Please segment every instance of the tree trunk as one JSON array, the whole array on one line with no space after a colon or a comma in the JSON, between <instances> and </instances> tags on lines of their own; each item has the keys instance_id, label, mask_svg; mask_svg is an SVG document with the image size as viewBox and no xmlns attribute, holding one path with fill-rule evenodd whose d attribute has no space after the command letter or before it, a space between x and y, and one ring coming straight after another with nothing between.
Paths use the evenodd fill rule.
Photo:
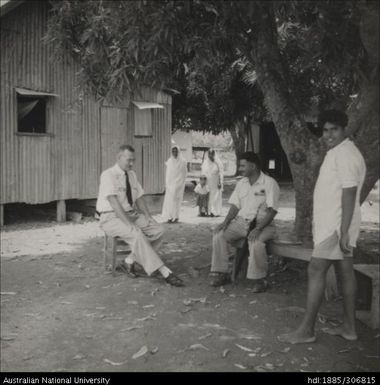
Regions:
<instances>
[{"instance_id":1,"label":"tree trunk","mask_svg":"<svg viewBox=\"0 0 380 385\"><path fill-rule=\"evenodd\" d=\"M362 42L366 50L368 63L362 74L361 79L360 93L355 101L348 110L349 120L349 129L356 139L355 141L362 153L366 162L367 170L366 178L361 193L361 203L365 200L371 190L379 177L379 75L379 3L373 1L365 3L361 10L360 34Z\"/></svg>"},{"instance_id":2,"label":"tree trunk","mask_svg":"<svg viewBox=\"0 0 380 385\"><path fill-rule=\"evenodd\" d=\"M298 238L305 243L310 243L312 236L312 203L313 191L318 172L324 153L323 148L317 138L312 135L298 110L292 103L294 98L288 83L287 69L283 64L277 42L277 33L274 15L271 2L261 3L264 11L257 14L266 15L257 20L258 28L258 37L254 59L258 82L264 95L266 105L269 111L284 150L287 156L293 179L296 201L296 209L295 232Z\"/></svg>"},{"instance_id":3,"label":"tree trunk","mask_svg":"<svg viewBox=\"0 0 380 385\"><path fill-rule=\"evenodd\" d=\"M320 141L311 134L296 107L291 103L295 99L288 83L287 68L283 65L281 56L277 43L277 32L274 13L271 2L263 2L259 5L263 11L256 14L265 15L257 20L258 36L254 59L258 82L265 97L265 103L269 111L288 159L293 178L296 200L296 211L295 232L299 239L308 243L311 239L313 192L319 169L326 150ZM379 37L378 2L366 2L362 11L362 21L360 27L361 38L368 53L368 65L364 72L363 80L358 98L348 111L350 122L349 128L352 133L356 133L356 142L366 161L367 167L367 173L361 196L362 202L379 178L379 86L378 35Z\"/></svg>"},{"instance_id":4,"label":"tree trunk","mask_svg":"<svg viewBox=\"0 0 380 385\"><path fill-rule=\"evenodd\" d=\"M243 122L238 122L235 126L230 128L229 131L231 135L233 141L235 153L236 155L236 171L235 176L240 174L239 173L239 167L241 156L245 151L246 147L246 132L245 127Z\"/></svg>"}]
</instances>

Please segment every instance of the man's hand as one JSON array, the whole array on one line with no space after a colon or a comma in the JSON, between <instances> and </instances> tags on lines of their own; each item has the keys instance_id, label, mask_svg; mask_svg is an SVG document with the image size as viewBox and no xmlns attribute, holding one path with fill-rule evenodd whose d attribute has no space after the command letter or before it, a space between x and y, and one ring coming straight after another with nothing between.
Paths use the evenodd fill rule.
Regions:
<instances>
[{"instance_id":1,"label":"man's hand","mask_svg":"<svg viewBox=\"0 0 380 385\"><path fill-rule=\"evenodd\" d=\"M248 240L251 241L256 241L260 235L261 234L261 230L257 228L252 229L248 236Z\"/></svg>"},{"instance_id":2,"label":"man's hand","mask_svg":"<svg viewBox=\"0 0 380 385\"><path fill-rule=\"evenodd\" d=\"M343 253L347 253L351 252L351 248L349 245L349 237L348 232L344 232L346 233L342 233L340 239L340 247Z\"/></svg>"},{"instance_id":3,"label":"man's hand","mask_svg":"<svg viewBox=\"0 0 380 385\"><path fill-rule=\"evenodd\" d=\"M157 221L150 215L145 215L147 222L153 224L157 224Z\"/></svg>"},{"instance_id":4,"label":"man's hand","mask_svg":"<svg viewBox=\"0 0 380 385\"><path fill-rule=\"evenodd\" d=\"M227 227L228 225L224 222L223 222L219 224L214 228L213 232L216 233L221 232L219 231L224 231Z\"/></svg>"}]
</instances>

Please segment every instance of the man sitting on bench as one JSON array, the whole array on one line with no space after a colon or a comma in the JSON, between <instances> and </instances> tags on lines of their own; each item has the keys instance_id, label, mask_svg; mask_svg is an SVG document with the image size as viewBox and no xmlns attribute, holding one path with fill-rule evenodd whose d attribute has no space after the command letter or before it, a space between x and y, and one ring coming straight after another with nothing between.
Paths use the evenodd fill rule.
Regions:
<instances>
[{"instance_id":1,"label":"man sitting on bench","mask_svg":"<svg viewBox=\"0 0 380 385\"><path fill-rule=\"evenodd\" d=\"M275 180L261 171L260 161L257 155L252 152L245 152L240 161L240 170L243 177L237 184L229 200L231 207L224 221L215 228L213 236L213 243L210 286L221 286L229 282L228 263L231 252L231 247L236 242L248 236L249 257L247 277L252 283L253 292L264 292L267 288L266 275L267 277L268 266L265 242L273 238L275 234L273 219L277 213L280 189ZM256 219L256 226L248 233L251 223Z\"/></svg>"}]
</instances>

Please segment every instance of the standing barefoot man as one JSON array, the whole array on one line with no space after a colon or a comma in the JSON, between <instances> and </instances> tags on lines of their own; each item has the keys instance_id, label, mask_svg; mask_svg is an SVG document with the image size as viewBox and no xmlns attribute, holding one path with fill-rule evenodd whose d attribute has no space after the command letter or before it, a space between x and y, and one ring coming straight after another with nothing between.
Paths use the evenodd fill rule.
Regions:
<instances>
[{"instance_id":1,"label":"standing barefoot man","mask_svg":"<svg viewBox=\"0 0 380 385\"><path fill-rule=\"evenodd\" d=\"M306 311L304 318L300 326L295 331L278 337L280 341L294 344L301 343L310 343L315 341L314 327L319 308L323 299L327 272L332 263L336 263L342 279L344 318L342 325L331 329L326 329L326 333L333 335L338 335L348 340L356 340L357 336L355 324L355 297L356 285L353 267L353 255L352 248L356 246L356 242L359 234L361 217L360 208L360 193L365 178L366 168L364 160L360 152L353 142L349 140L346 128L348 119L345 113L333 109L322 113L319 118L323 131L323 139L327 142L328 150L321 167L314 191L313 224L314 250L308 268L308 287Z\"/></svg>"}]
</instances>

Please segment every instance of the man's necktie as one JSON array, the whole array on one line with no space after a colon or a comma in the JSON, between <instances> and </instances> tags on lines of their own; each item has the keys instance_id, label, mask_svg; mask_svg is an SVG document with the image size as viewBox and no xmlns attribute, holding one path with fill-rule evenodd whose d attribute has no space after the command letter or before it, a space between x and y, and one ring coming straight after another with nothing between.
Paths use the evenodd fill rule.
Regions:
<instances>
[{"instance_id":1,"label":"man's necktie","mask_svg":"<svg viewBox=\"0 0 380 385\"><path fill-rule=\"evenodd\" d=\"M126 193L128 202L132 208L133 204L131 189L131 185L130 187L128 172L125 172L126 180Z\"/></svg>"}]
</instances>

